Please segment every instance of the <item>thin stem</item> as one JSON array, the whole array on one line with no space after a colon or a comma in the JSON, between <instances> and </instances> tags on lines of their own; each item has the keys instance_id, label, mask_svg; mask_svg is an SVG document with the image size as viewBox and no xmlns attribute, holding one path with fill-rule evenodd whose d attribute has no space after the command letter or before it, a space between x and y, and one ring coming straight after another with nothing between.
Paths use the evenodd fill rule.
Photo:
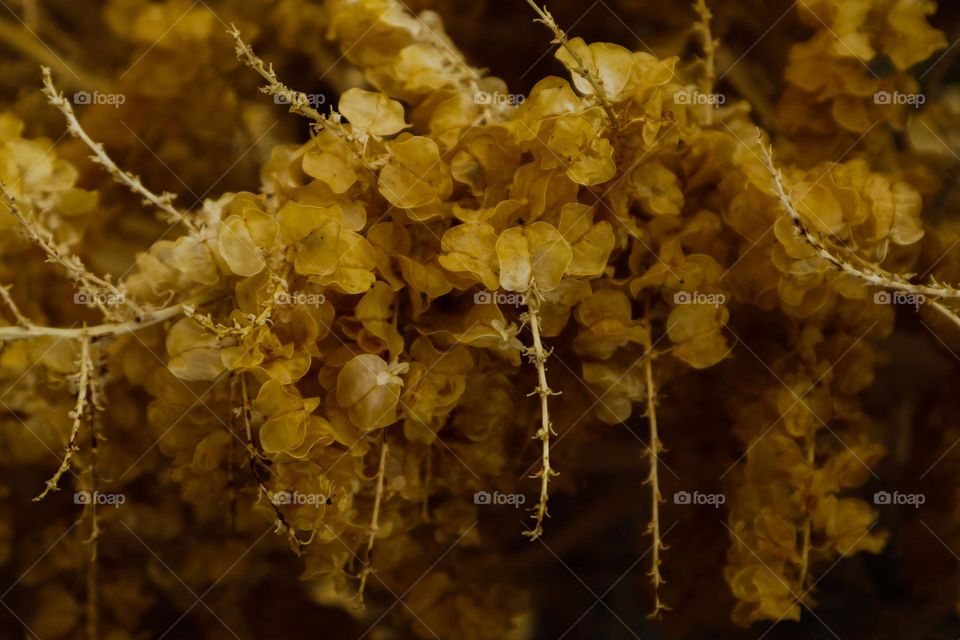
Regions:
<instances>
[{"instance_id":1,"label":"thin stem","mask_svg":"<svg viewBox=\"0 0 960 640\"><path fill-rule=\"evenodd\" d=\"M379 528L379 517L384 489L385 469L388 446L384 435L381 448L377 477L376 490L368 540L360 576L360 583L356 597L362 604L366 581L371 570L370 560L372 551Z\"/></svg>"},{"instance_id":2,"label":"thin stem","mask_svg":"<svg viewBox=\"0 0 960 640\"><path fill-rule=\"evenodd\" d=\"M267 86L262 89L267 94L276 97L280 97L284 103L289 105L290 112L296 113L314 121L321 127L325 126L327 121L326 117L310 105L309 97L304 93L293 90L280 81L271 64L266 63L254 53L253 49L243 41L239 30L234 24L227 31L234 39L236 55L240 61L255 71L267 82Z\"/></svg>"},{"instance_id":3,"label":"thin stem","mask_svg":"<svg viewBox=\"0 0 960 640\"><path fill-rule=\"evenodd\" d=\"M942 315L958 327L960 327L960 317L958 317L957 313L936 300L926 302L930 307Z\"/></svg>"},{"instance_id":4,"label":"thin stem","mask_svg":"<svg viewBox=\"0 0 960 640\"><path fill-rule=\"evenodd\" d=\"M529 322L531 329L533 346L526 352L537 371L538 385L530 395L540 396L541 414L541 425L533 438L540 440L542 445L542 462L541 469L530 477L541 479L540 496L533 517L536 522L534 529L523 532L532 540L539 538L543 533L544 518L549 517L548 507L550 478L559 474L551 467L550 454L550 436L555 434L550 420L548 398L552 395L559 395L550 389L547 381L545 363L549 355L541 343L539 311L540 295L534 284L526 294Z\"/></svg>"},{"instance_id":5,"label":"thin stem","mask_svg":"<svg viewBox=\"0 0 960 640\"><path fill-rule=\"evenodd\" d=\"M0 285L0 297L12 313L17 324L23 328L29 328L34 326L30 320L24 316L10 294L11 285Z\"/></svg>"},{"instance_id":6,"label":"thin stem","mask_svg":"<svg viewBox=\"0 0 960 640\"><path fill-rule=\"evenodd\" d=\"M663 500L660 490L658 469L660 452L662 447L658 434L658 426L656 409L657 395L653 374L652 341L648 330L644 346L645 354L643 361L646 385L647 405L647 415L649 426L649 442L647 450L649 458L649 472L647 480L651 490L651 513L648 531L652 539L651 556L652 554L651 568L648 574L651 578L654 594L654 608L648 617L653 619L660 617L663 611L671 609L660 600L660 587L665 582L660 571L661 552L666 548L662 542L659 513L659 505Z\"/></svg>"},{"instance_id":7,"label":"thin stem","mask_svg":"<svg viewBox=\"0 0 960 640\"><path fill-rule=\"evenodd\" d=\"M97 458L99 442L99 434L95 415L91 412L88 421L91 433L90 452L90 475L91 499L87 505L90 522L90 535L86 542L90 545L88 559L86 591L86 623L88 640L97 640L99 636L99 539L101 532L99 524L96 495L99 488L97 469ZM102 408L96 382L92 382L91 387L91 401L95 409Z\"/></svg>"},{"instance_id":8,"label":"thin stem","mask_svg":"<svg viewBox=\"0 0 960 640\"><path fill-rule=\"evenodd\" d=\"M59 482L64 473L69 469L75 453L79 450L78 439L81 427L89 418L88 414L91 410L91 403L90 399L93 364L90 352L91 338L89 334L83 334L80 341L81 350L77 375L77 397L74 408L70 414L73 421L63 460L54 475L45 483L45 487L41 494L32 499L36 502L42 500L51 492L59 490Z\"/></svg>"},{"instance_id":9,"label":"thin stem","mask_svg":"<svg viewBox=\"0 0 960 640\"><path fill-rule=\"evenodd\" d=\"M70 328L48 327L33 325L29 327L8 326L0 328L0 341L11 341L44 337L52 337L66 339L78 339L87 334L92 339L107 338L134 332L173 318L200 305L219 298L224 294L219 292L208 292L202 295L172 306L145 312L141 318L118 323L107 323L81 328Z\"/></svg>"},{"instance_id":10,"label":"thin stem","mask_svg":"<svg viewBox=\"0 0 960 640\"><path fill-rule=\"evenodd\" d=\"M289 111L312 120L314 129L328 131L343 143L348 150L366 170L375 175L375 168L363 156L365 146L362 141L355 139L358 133L364 138L370 136L365 132L355 131L353 136L345 130L339 113L332 111L330 118L310 105L310 99L305 93L292 89L280 81L271 64L264 62L242 38L239 29L234 25L227 31L234 39L236 56L244 64L259 74L268 83L260 90L269 95L280 98L279 102L289 105Z\"/></svg>"},{"instance_id":11,"label":"thin stem","mask_svg":"<svg viewBox=\"0 0 960 640\"><path fill-rule=\"evenodd\" d=\"M150 204L161 210L171 223L181 223L191 231L197 231L198 228L192 219L186 216L173 205L174 194L166 192L157 195L144 186L139 176L119 168L113 160L107 155L102 144L94 141L80 125L71 105L53 83L50 68L45 66L42 70L43 78L43 91L49 103L60 111L66 119L68 132L82 141L93 153L91 160L100 165L118 182L126 186L131 192L142 197L145 203Z\"/></svg>"}]
</instances>

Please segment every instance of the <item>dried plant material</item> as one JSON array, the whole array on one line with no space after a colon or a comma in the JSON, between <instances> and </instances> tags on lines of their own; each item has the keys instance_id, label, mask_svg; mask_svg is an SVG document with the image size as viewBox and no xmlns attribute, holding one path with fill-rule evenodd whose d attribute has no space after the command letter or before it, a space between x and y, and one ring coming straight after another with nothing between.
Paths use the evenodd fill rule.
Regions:
<instances>
[{"instance_id":1,"label":"dried plant material","mask_svg":"<svg viewBox=\"0 0 960 640\"><path fill-rule=\"evenodd\" d=\"M61 478L70 468L74 457L79 448L79 440L82 427L93 423L92 412L94 408L92 394L94 368L89 335L83 335L80 340L80 349L77 370L73 381L76 388L76 402L70 414L72 425L63 458L53 477L48 480L42 493L35 497L34 501L41 501L51 492L60 490L59 483Z\"/></svg>"},{"instance_id":2,"label":"dried plant material","mask_svg":"<svg viewBox=\"0 0 960 640\"><path fill-rule=\"evenodd\" d=\"M291 637L302 636L529 640L542 637L741 637L748 627L772 638L803 635L934 637L953 623L959 572L948 551L960 541L955 494L957 453L952 352L959 343L960 226L955 219L957 88L945 33L957 9L931 2L810 0L785 12L774 4L612 1L584 12L573 4L374 0L287 0L271 3L116 0L94 7L17 3L0 33L10 44L0 110L0 570L19 578L3 597L0 635L52 638ZM528 37L533 21L549 28L543 39ZM566 588L572 572L587 589Z\"/></svg>"},{"instance_id":3,"label":"dried plant material","mask_svg":"<svg viewBox=\"0 0 960 640\"><path fill-rule=\"evenodd\" d=\"M167 215L170 222L184 224L191 232L198 229L193 220L186 216L173 205L174 194L165 192L158 195L151 192L143 185L139 177L118 167L105 152L103 145L94 141L80 125L69 102L53 83L51 71L48 67L43 67L43 89L49 103L61 111L67 121L67 132L80 139L92 152L91 159L102 166L114 179L128 187L132 192L142 197L145 203L154 206Z\"/></svg>"},{"instance_id":4,"label":"dried plant material","mask_svg":"<svg viewBox=\"0 0 960 640\"><path fill-rule=\"evenodd\" d=\"M549 397L558 393L550 389L547 379L545 365L548 355L541 341L539 311L541 302L539 290L532 286L526 295L531 296L527 306L527 320L530 326L533 344L526 353L536 369L538 383L533 393L540 398L540 426L534 437L540 441L542 449L541 467L532 477L540 479L540 492L537 504L533 509L534 527L524 532L531 540L535 540L543 535L544 519L549 516L548 507L550 478L558 474L552 466L550 456L550 438L555 435L549 412Z\"/></svg>"},{"instance_id":5,"label":"dried plant material","mask_svg":"<svg viewBox=\"0 0 960 640\"><path fill-rule=\"evenodd\" d=\"M666 548L663 542L660 518L660 503L664 501L660 491L659 472L659 455L663 450L659 435L656 410L657 394L653 371L653 362L654 356L652 343L647 332L643 346L646 350L643 367L647 394L646 403L646 415L649 425L649 440L647 447L649 466L649 474L647 478L651 494L651 515L647 530L651 537L651 568L649 572L654 593L654 606L648 617L658 619L665 612L671 608L661 601L660 587L665 582L661 573L661 554Z\"/></svg>"}]
</instances>

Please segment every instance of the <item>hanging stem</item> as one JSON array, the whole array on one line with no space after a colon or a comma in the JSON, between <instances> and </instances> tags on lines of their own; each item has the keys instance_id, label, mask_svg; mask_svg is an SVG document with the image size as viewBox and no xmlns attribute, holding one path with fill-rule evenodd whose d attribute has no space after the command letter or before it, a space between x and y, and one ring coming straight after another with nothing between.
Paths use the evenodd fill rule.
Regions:
<instances>
[{"instance_id":1,"label":"hanging stem","mask_svg":"<svg viewBox=\"0 0 960 640\"><path fill-rule=\"evenodd\" d=\"M59 482L63 474L69 469L75 453L79 450L78 439L81 427L85 421L90 419L88 414L92 411L90 395L93 364L90 352L90 337L87 333L82 335L81 342L81 351L77 375L77 398L74 408L70 414L73 420L71 431L67 443L63 460L52 478L45 483L45 488L41 494L33 498L34 503L43 499L52 491L59 491Z\"/></svg>"},{"instance_id":2,"label":"hanging stem","mask_svg":"<svg viewBox=\"0 0 960 640\"><path fill-rule=\"evenodd\" d=\"M370 572L370 560L377 533L379 532L379 517L384 489L385 468L388 446L384 435L382 442L378 468L376 490L368 540L361 571L359 588L356 596L359 602L363 603L363 596L367 579Z\"/></svg>"},{"instance_id":3,"label":"hanging stem","mask_svg":"<svg viewBox=\"0 0 960 640\"><path fill-rule=\"evenodd\" d=\"M651 553L652 557L651 568L648 574L651 578L654 594L654 608L648 617L659 618L662 612L671 608L660 600L660 587L665 582L660 571L661 553L666 548L662 541L659 514L659 504L664 501L660 491L658 470L659 454L662 450L662 445L658 435L658 426L656 409L657 395L653 373L653 350L648 324L648 329L644 346L645 352L643 359L647 400L647 415L649 426L649 442L647 450L649 459L649 473L646 481L651 488L651 515L647 530L652 539Z\"/></svg>"},{"instance_id":4,"label":"hanging stem","mask_svg":"<svg viewBox=\"0 0 960 640\"><path fill-rule=\"evenodd\" d=\"M530 395L540 396L541 424L534 437L542 442L542 465L540 470L530 477L541 479L540 497L534 510L535 528L523 533L533 541L543 535L543 521L548 517L549 483L551 477L559 474L551 467L550 454L550 436L555 434L550 420L548 398L552 395L559 395L550 389L547 381L545 363L549 354L544 348L541 341L539 311L540 295L534 284L526 294L528 311L527 315L531 329L533 345L526 353L535 366L538 378L538 385Z\"/></svg>"}]
</instances>

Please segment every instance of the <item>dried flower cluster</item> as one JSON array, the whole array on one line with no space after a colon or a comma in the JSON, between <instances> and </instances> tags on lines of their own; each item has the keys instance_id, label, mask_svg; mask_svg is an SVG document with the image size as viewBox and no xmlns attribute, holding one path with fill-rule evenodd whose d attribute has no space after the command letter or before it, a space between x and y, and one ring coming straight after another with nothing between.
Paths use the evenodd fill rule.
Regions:
<instances>
[{"instance_id":1,"label":"dried flower cluster","mask_svg":"<svg viewBox=\"0 0 960 640\"><path fill-rule=\"evenodd\" d=\"M886 455L932 470L953 451L953 397L922 401L940 422L893 425L887 417L912 406L905 395L876 400L896 378L883 368L898 337L918 330L930 350L960 350L960 235L952 177L960 160L960 88L949 86L950 40L935 21L936 3L918 0L818 0L764 8L762 28L745 5L621 2L605 9L658 20L671 35L640 46L588 41L565 31L566 4L511 3L516 33L554 47L557 69L518 93L477 63L508 69L514 62L457 48L461 3L384 0L279 0L265 3L111 0L94 12L24 0L0 31L17 56L9 75L22 85L0 105L0 311L0 576L0 597L15 633L37 638L290 637L309 629L326 637L447 638L636 637L734 637L755 623L777 636L784 620L831 628L817 612L870 589L866 556L887 557L898 531L880 516L884 491L900 509L925 503L924 489L891 480ZM565 602L536 567L576 549L625 545L648 576L630 585L631 600L650 620L618 615L588 583L576 578L615 618L613 636L592 622L551 620ZM960 542L955 495L923 516L930 546ZM932 621L947 619L960 595L945 576L929 597ZM792 31L750 67L757 83L737 65L782 20ZM821 582L837 565L851 567L844 585ZM912 458L901 451L914 427L917 444ZM626 471L617 469L618 453L632 447Z\"/></svg>"}]
</instances>

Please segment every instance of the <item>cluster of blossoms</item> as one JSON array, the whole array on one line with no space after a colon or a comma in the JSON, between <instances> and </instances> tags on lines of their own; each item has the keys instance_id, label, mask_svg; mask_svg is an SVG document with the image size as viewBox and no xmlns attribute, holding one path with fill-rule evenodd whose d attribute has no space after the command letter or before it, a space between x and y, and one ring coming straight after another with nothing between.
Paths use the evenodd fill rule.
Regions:
<instances>
[{"instance_id":1,"label":"cluster of blossoms","mask_svg":"<svg viewBox=\"0 0 960 640\"><path fill-rule=\"evenodd\" d=\"M36 594L28 625L42 638L137 638L151 632L150 608L184 598L159 565L140 572L128 559L186 543L192 549L175 574L183 583L217 585L247 553L256 569L234 575L207 632L247 620L244 604L274 560L306 581L298 603L342 608L364 624L408 628L423 638L527 638L534 607L518 579L492 571L508 557L510 541L474 498L479 491L530 492L531 518L511 533L550 538L550 497L571 489L581 465L576 446L629 424L645 432L643 471L653 618L676 605L660 593L670 566L661 514L661 442L682 441L684 425L670 423L664 388L696 388L710 371L725 380L728 401L715 429L729 425L739 450L725 475L726 562L714 570L730 586L735 624L801 619L801 609L816 607L814 571L860 552L881 553L888 538L862 491L887 448L861 401L883 357L879 341L894 330L895 305L877 303L877 291L916 296L936 327L956 330L958 291L940 282L960 280L957 258L938 259L960 236L956 223L929 221L923 213L944 186L936 171L947 162L923 131L957 135L955 93L923 110L875 96L920 93L910 69L946 46L945 36L927 22L934 3L903 0L802 2L797 15L815 34L789 50L777 132L758 131L746 101L690 101L690 95L715 95L714 43L707 3L696 2L704 56L695 63L568 36L545 8L533 6L567 75L542 78L521 101L478 99L508 92L507 83L469 65L433 11L414 13L399 0L285 0L262 21L253 9L227 2L219 9L237 19L229 29L206 7L127 0L108 3L105 20L120 38L159 50L117 85L140 111L146 143L201 184L219 180L207 159L229 145L258 149L213 197L204 192L190 209L123 169L88 133L112 116L106 107L79 116L45 69L45 99L66 116L75 162L60 158L48 138L24 139L21 119L0 113L0 238L5 326L0 327L1 441L13 467L38 469L66 448L41 494L43 508L67 484L89 496L109 491L134 497L119 510L87 498L69 537L35 516L12 521L9 475L0 478L0 565L38 556L60 536L50 565L22 582ZM125 198L114 185L81 189L79 149L170 224L159 240L101 257L111 237L98 213L118 218ZM306 55L317 65L336 62L319 33L353 66L328 102L289 85L267 58ZM291 143L266 123L271 100L309 123L309 140ZM910 131L916 162L898 160L881 128ZM254 104L228 78L261 79L266 106ZM823 150L865 141L881 149L841 155ZM170 129L148 130L153 113L180 117ZM919 285L910 270L931 263L935 277ZM247 44L280 33L264 52ZM30 295L31 282L41 282L49 296ZM178 128L199 132L180 141Z\"/></svg>"}]
</instances>

